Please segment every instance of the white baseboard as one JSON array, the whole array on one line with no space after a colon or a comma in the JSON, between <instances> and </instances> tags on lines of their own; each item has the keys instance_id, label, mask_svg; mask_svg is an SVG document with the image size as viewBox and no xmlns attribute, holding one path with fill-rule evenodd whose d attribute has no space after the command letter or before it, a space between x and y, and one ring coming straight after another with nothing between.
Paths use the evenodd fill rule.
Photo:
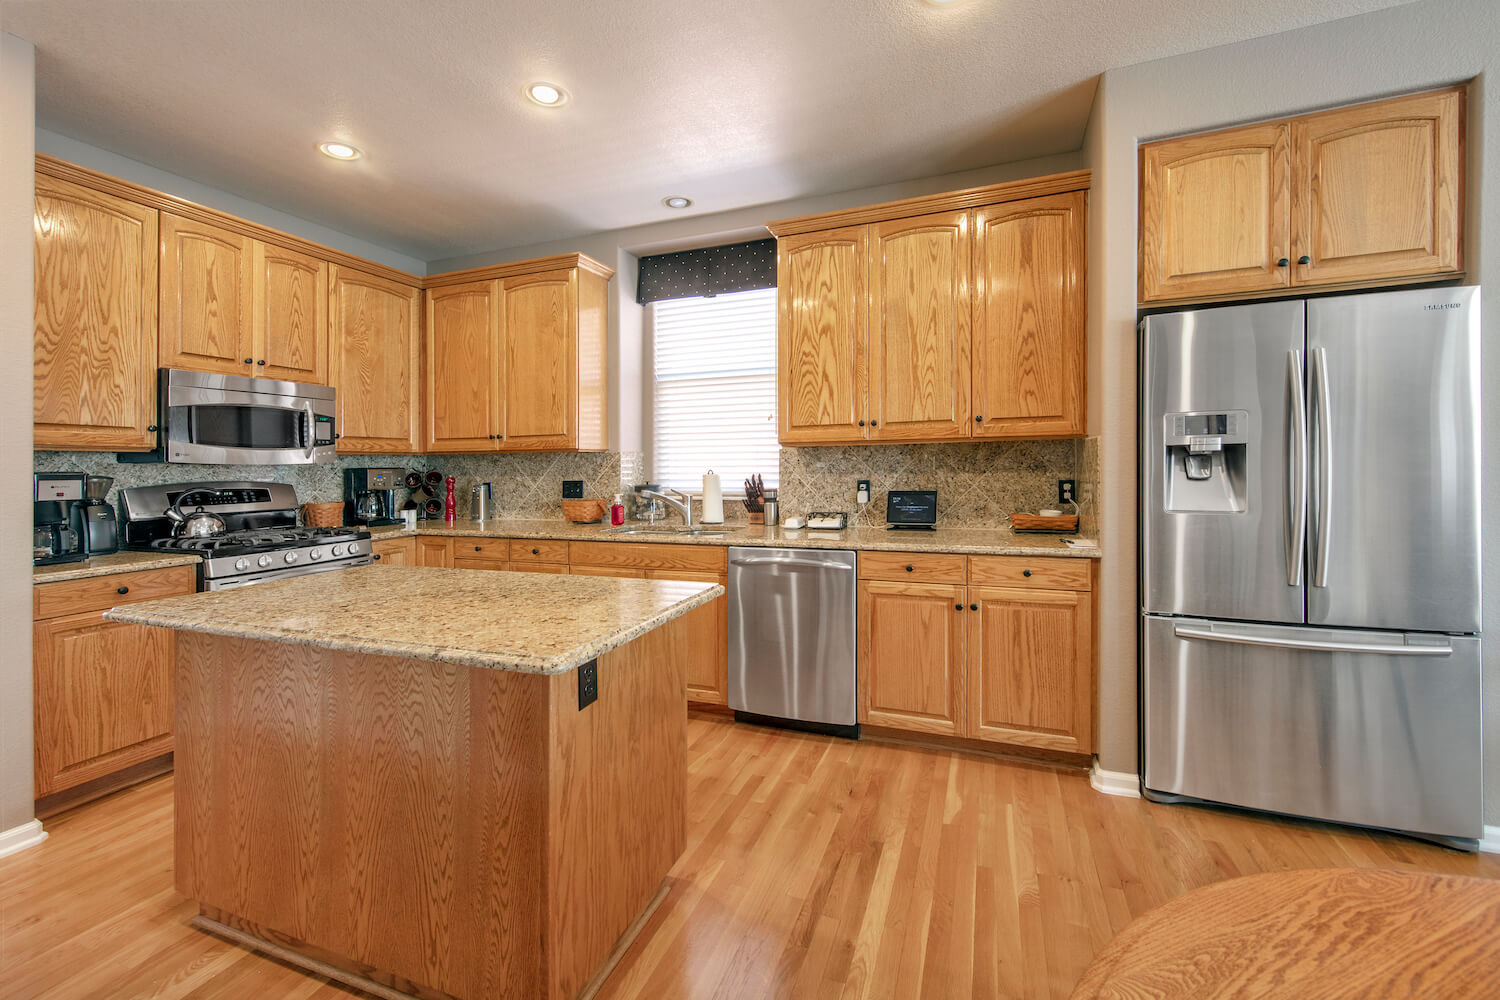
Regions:
<instances>
[{"instance_id":1,"label":"white baseboard","mask_svg":"<svg viewBox=\"0 0 1500 1000\"><path fill-rule=\"evenodd\" d=\"M1125 797L1140 798L1139 777L1136 773L1105 770L1100 768L1096 760L1090 771L1090 784L1095 790L1105 794Z\"/></svg>"},{"instance_id":2,"label":"white baseboard","mask_svg":"<svg viewBox=\"0 0 1500 1000\"><path fill-rule=\"evenodd\" d=\"M1479 850L1485 853L1500 854L1500 825L1486 825L1483 829L1483 836L1479 843Z\"/></svg>"},{"instance_id":3,"label":"white baseboard","mask_svg":"<svg viewBox=\"0 0 1500 1000\"><path fill-rule=\"evenodd\" d=\"M41 843L49 836L43 829L41 821L34 819L29 822L0 833L0 857L4 857Z\"/></svg>"}]
</instances>

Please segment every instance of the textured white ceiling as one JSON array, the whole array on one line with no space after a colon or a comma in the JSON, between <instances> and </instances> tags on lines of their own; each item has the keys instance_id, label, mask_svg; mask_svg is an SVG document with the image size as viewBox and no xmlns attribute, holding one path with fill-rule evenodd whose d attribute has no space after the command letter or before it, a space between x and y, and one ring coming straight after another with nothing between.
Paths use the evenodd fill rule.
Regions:
<instances>
[{"instance_id":1,"label":"textured white ceiling","mask_svg":"<svg viewBox=\"0 0 1500 1000\"><path fill-rule=\"evenodd\" d=\"M1400 0L1132 0L965 0L939 7L917 0L597 0L590 3L432 0L4 0L0 25L37 46L38 125L426 260L551 240L682 216L659 203L666 195L685 194L705 213L946 173L1079 148L1098 73L1108 69L1396 5ZM539 78L559 82L573 95L562 111L540 109L521 98L522 84ZM357 164L338 164L315 153L316 143L335 137L366 151Z\"/></svg>"}]
</instances>

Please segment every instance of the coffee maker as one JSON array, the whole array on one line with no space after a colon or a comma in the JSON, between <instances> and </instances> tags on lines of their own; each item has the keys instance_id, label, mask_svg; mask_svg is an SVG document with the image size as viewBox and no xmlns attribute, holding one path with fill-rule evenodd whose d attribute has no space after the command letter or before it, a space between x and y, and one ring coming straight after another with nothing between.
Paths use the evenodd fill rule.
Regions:
<instances>
[{"instance_id":1,"label":"coffee maker","mask_svg":"<svg viewBox=\"0 0 1500 1000\"><path fill-rule=\"evenodd\" d=\"M82 473L35 473L34 478L34 566L81 561L88 558L87 532L84 520L84 500L87 476Z\"/></svg>"},{"instance_id":2,"label":"coffee maker","mask_svg":"<svg viewBox=\"0 0 1500 1000\"><path fill-rule=\"evenodd\" d=\"M345 524L372 526L402 524L395 500L395 491L403 482L405 470L396 468L349 468L344 471Z\"/></svg>"}]
</instances>

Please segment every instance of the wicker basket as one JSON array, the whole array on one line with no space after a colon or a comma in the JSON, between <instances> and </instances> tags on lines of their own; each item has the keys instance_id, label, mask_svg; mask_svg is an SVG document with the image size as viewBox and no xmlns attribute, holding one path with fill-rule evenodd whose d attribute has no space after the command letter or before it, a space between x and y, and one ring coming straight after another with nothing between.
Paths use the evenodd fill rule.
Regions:
<instances>
[{"instance_id":1,"label":"wicker basket","mask_svg":"<svg viewBox=\"0 0 1500 1000\"><path fill-rule=\"evenodd\" d=\"M561 501L565 518L570 522L583 524L596 523L602 520L606 512L606 506L603 501L596 499L570 499Z\"/></svg>"},{"instance_id":2,"label":"wicker basket","mask_svg":"<svg viewBox=\"0 0 1500 1000\"><path fill-rule=\"evenodd\" d=\"M307 503L302 505L302 518L304 526L323 527L335 527L342 526L345 506L344 502L330 502L326 503Z\"/></svg>"},{"instance_id":3,"label":"wicker basket","mask_svg":"<svg viewBox=\"0 0 1500 1000\"><path fill-rule=\"evenodd\" d=\"M1012 513L1009 518L1013 531L1037 532L1077 533L1079 524L1078 515L1056 516L1043 516L1024 513Z\"/></svg>"}]
</instances>

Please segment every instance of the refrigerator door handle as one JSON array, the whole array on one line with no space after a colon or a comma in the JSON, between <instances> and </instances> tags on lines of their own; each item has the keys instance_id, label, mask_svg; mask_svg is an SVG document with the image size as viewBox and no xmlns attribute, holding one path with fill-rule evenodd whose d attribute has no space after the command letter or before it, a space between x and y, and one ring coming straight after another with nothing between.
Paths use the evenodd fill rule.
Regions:
<instances>
[{"instance_id":1,"label":"refrigerator door handle","mask_svg":"<svg viewBox=\"0 0 1500 1000\"><path fill-rule=\"evenodd\" d=\"M1436 641L1431 645L1413 645L1378 643L1353 643L1312 640L1215 630L1182 624L1177 624L1173 631L1178 638L1199 639L1248 645L1317 651L1406 656L1449 656L1453 652L1451 644L1447 640Z\"/></svg>"},{"instance_id":2,"label":"refrigerator door handle","mask_svg":"<svg viewBox=\"0 0 1500 1000\"><path fill-rule=\"evenodd\" d=\"M1326 587L1329 559L1333 477L1333 432L1330 413L1330 398L1326 348L1319 347L1310 351L1312 366L1312 377L1317 394L1314 412L1317 440L1318 466L1316 543L1313 554L1311 585L1321 588Z\"/></svg>"},{"instance_id":3,"label":"refrigerator door handle","mask_svg":"<svg viewBox=\"0 0 1500 1000\"><path fill-rule=\"evenodd\" d=\"M1301 587L1303 572L1303 551L1305 546L1307 523L1307 426L1301 350L1289 350L1288 355L1287 375L1289 399L1292 409L1288 454L1287 485L1287 508L1285 526L1285 553L1288 586Z\"/></svg>"}]
</instances>

